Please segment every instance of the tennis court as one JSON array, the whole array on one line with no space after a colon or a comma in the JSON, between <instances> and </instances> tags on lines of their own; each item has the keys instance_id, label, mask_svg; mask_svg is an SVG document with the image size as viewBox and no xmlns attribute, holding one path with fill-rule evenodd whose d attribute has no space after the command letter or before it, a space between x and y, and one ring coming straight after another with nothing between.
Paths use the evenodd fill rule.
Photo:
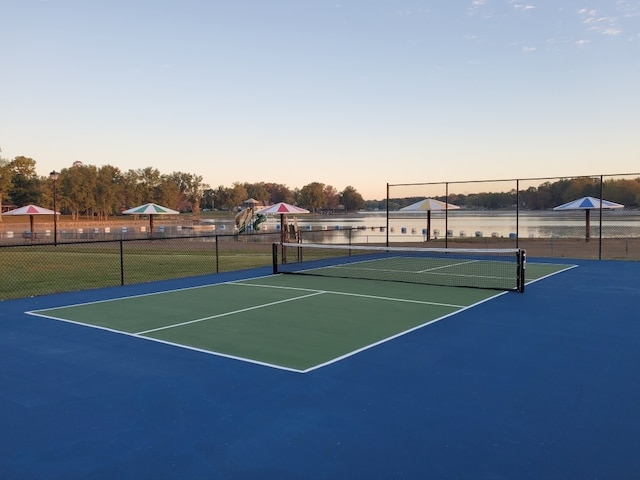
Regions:
<instances>
[{"instance_id":1,"label":"tennis court","mask_svg":"<svg viewBox=\"0 0 640 480\"><path fill-rule=\"evenodd\" d=\"M497 278L497 284L516 285L516 267L502 279L495 271L507 271L504 261L487 260L486 249L481 260L471 257L467 251L463 260L458 253L454 258L414 256L415 250L408 250L413 256L399 256L397 251L380 258L362 257L362 250L349 251L348 257L335 255L344 251L340 248L330 248L330 266L314 257L311 261L292 263L306 275L272 275L264 277L110 300L31 311L35 315L95 327L136 337L278 368L300 372L308 372L460 312L503 293L491 288ZM565 265L531 264L527 273L531 281L571 268ZM489 288L455 288L439 285L424 285L420 276L437 276L436 283L460 282L461 275L471 285L487 283Z\"/></svg>"},{"instance_id":2,"label":"tennis court","mask_svg":"<svg viewBox=\"0 0 640 480\"><path fill-rule=\"evenodd\" d=\"M5 301L0 303L0 419L4 433L0 438L0 476L4 479L137 479L141 478L280 479L390 478L607 479L640 478L640 390L637 379L640 361L638 309L640 262L627 262L528 258L525 292L309 275L272 275L270 268Z\"/></svg>"}]
</instances>

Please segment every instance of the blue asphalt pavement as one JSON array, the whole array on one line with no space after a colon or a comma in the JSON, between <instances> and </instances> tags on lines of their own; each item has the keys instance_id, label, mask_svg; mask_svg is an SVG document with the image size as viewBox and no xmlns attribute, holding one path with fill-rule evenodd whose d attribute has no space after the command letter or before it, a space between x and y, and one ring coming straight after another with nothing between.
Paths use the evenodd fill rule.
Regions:
<instances>
[{"instance_id":1,"label":"blue asphalt pavement","mask_svg":"<svg viewBox=\"0 0 640 480\"><path fill-rule=\"evenodd\" d=\"M640 262L579 261L579 267L529 285L525 294L509 293L476 307L308 374L292 373L25 314L30 310L194 284L205 279L108 289L0 302L0 477L4 479L354 479L631 479L640 477ZM216 281L238 278L238 274L216 276Z\"/></svg>"}]
</instances>

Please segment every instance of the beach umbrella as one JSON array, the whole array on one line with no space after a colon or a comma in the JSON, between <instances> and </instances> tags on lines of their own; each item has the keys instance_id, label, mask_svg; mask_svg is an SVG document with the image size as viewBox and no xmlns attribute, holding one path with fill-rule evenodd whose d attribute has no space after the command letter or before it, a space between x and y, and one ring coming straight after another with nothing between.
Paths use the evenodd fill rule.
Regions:
<instances>
[{"instance_id":1,"label":"beach umbrella","mask_svg":"<svg viewBox=\"0 0 640 480\"><path fill-rule=\"evenodd\" d=\"M591 210L610 209L617 209L624 208L624 205L605 200L601 200L593 197L583 197L553 208L554 211L584 210L585 212L586 231L585 236L587 243L590 239L590 214Z\"/></svg>"},{"instance_id":2,"label":"beach umbrella","mask_svg":"<svg viewBox=\"0 0 640 480\"><path fill-rule=\"evenodd\" d=\"M26 206L22 207L3 213L3 215L28 215L30 218L30 230L31 234L35 234L34 225L34 215L55 215L60 213L39 206L30 204Z\"/></svg>"},{"instance_id":3,"label":"beach umbrella","mask_svg":"<svg viewBox=\"0 0 640 480\"><path fill-rule=\"evenodd\" d=\"M418 213L427 212L427 224L426 233L427 241L430 241L431 219L431 211L441 211L459 209L459 206L440 201L432 198L427 198L400 209L401 212L414 213Z\"/></svg>"},{"instance_id":4,"label":"beach umbrella","mask_svg":"<svg viewBox=\"0 0 640 480\"><path fill-rule=\"evenodd\" d=\"M259 210L255 213L264 215L271 214L280 214L281 235L281 239L282 243L285 243L285 226L286 224L285 219L285 215L292 214L294 215L299 214L306 214L310 213L309 210L289 204L284 202L281 202Z\"/></svg>"},{"instance_id":5,"label":"beach umbrella","mask_svg":"<svg viewBox=\"0 0 640 480\"><path fill-rule=\"evenodd\" d=\"M122 212L123 214L134 215L149 215L150 231L150 236L153 236L153 220L155 215L166 215L179 214L179 212L157 204L153 203L149 203L142 205L126 210Z\"/></svg>"}]
</instances>

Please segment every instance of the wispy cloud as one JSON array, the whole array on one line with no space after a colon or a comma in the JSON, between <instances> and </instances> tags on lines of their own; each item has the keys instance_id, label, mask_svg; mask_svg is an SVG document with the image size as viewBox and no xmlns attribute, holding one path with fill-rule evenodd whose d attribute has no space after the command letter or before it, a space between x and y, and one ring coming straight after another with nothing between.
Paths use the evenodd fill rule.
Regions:
<instances>
[{"instance_id":1,"label":"wispy cloud","mask_svg":"<svg viewBox=\"0 0 640 480\"><path fill-rule=\"evenodd\" d=\"M515 10L524 12L535 9L536 7L532 5L518 4L514 4L513 6Z\"/></svg>"},{"instance_id":2,"label":"wispy cloud","mask_svg":"<svg viewBox=\"0 0 640 480\"><path fill-rule=\"evenodd\" d=\"M475 15L479 13L487 3L489 1L487 0L472 0L470 7L468 9L468 14L471 15Z\"/></svg>"},{"instance_id":3,"label":"wispy cloud","mask_svg":"<svg viewBox=\"0 0 640 480\"><path fill-rule=\"evenodd\" d=\"M593 9L581 8L577 13L581 18L584 25L591 31L604 35L615 36L622 33L622 29L618 24L616 17L601 15L597 9Z\"/></svg>"}]
</instances>

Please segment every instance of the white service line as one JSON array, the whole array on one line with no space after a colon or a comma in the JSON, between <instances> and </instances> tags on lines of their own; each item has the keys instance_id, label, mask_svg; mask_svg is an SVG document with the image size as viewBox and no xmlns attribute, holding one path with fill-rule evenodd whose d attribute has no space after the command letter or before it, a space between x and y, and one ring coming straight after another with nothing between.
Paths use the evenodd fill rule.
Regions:
<instances>
[{"instance_id":1,"label":"white service line","mask_svg":"<svg viewBox=\"0 0 640 480\"><path fill-rule=\"evenodd\" d=\"M164 330L213 319L245 312L253 310L293 301L318 295L319 295L325 292L317 291L316 292L293 298L277 301L237 310L232 311L210 316L188 321L148 330L134 333L134 335L143 335L154 332Z\"/></svg>"}]
</instances>

